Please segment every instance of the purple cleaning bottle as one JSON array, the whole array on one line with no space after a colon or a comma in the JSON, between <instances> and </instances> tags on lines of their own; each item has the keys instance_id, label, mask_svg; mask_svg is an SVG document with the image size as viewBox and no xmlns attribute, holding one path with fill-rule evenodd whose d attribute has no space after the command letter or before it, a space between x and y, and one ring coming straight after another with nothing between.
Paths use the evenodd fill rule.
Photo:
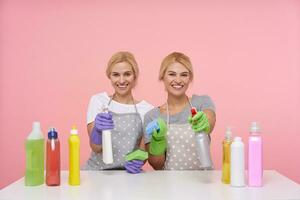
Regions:
<instances>
[{"instance_id":1,"label":"purple cleaning bottle","mask_svg":"<svg viewBox=\"0 0 300 200\"><path fill-rule=\"evenodd\" d=\"M248 144L248 185L251 187L260 187L262 186L263 172L263 149L262 138L260 134L260 129L257 123L256 122L252 122L250 128L250 134Z\"/></svg>"}]
</instances>

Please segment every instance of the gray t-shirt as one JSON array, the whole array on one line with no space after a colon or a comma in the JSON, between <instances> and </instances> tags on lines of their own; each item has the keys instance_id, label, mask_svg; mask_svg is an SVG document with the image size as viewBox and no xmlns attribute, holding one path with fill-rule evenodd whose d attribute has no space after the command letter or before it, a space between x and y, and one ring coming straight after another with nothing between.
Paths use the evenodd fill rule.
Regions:
<instances>
[{"instance_id":1,"label":"gray t-shirt","mask_svg":"<svg viewBox=\"0 0 300 200\"><path fill-rule=\"evenodd\" d=\"M199 95L193 95L191 99L191 103L194 108L195 106L198 111L202 111L207 109L211 110L215 112L215 106L212 100L209 96L205 95L197 96ZM158 107L156 107L146 113L144 119L144 136L145 144L150 143L151 139L145 132L147 124L156 119L159 117L163 119L167 122L167 115L163 113L161 113ZM170 124L184 124L188 123L188 118L191 114L191 107L189 103L181 112L169 116Z\"/></svg>"}]
</instances>

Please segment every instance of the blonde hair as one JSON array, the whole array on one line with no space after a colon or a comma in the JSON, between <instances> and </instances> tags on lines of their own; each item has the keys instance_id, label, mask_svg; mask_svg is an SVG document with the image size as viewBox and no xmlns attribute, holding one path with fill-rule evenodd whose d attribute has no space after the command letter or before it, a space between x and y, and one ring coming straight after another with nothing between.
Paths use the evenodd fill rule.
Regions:
<instances>
[{"instance_id":1,"label":"blonde hair","mask_svg":"<svg viewBox=\"0 0 300 200\"><path fill-rule=\"evenodd\" d=\"M125 51L121 51L112 55L112 56L108 62L106 70L106 74L109 79L110 77L111 69L115 64L123 62L127 62L132 68L134 75L135 79L137 79L139 74L139 71L137 63L132 53Z\"/></svg>"},{"instance_id":2,"label":"blonde hair","mask_svg":"<svg viewBox=\"0 0 300 200\"><path fill-rule=\"evenodd\" d=\"M178 52L173 52L164 58L161 64L159 72L159 80L162 80L169 65L170 65L177 62L181 64L185 67L186 67L190 74L190 79L193 80L193 70L191 62L189 57L182 53Z\"/></svg>"}]
</instances>

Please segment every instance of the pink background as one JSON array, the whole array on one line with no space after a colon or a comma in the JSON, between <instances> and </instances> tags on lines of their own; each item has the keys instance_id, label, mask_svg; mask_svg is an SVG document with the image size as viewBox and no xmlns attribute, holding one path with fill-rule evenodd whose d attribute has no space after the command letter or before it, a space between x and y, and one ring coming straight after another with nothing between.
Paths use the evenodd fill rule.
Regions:
<instances>
[{"instance_id":1,"label":"pink background","mask_svg":"<svg viewBox=\"0 0 300 200\"><path fill-rule=\"evenodd\" d=\"M77 124L81 139L81 163L86 162L90 152L86 128L86 112L90 96L101 91L113 92L109 81L105 76L105 66L110 56L115 52L121 50L128 50L134 53L140 66L141 75L138 86L133 93L137 99L145 99L155 105L165 102L165 94L162 83L158 82L158 71L161 60L172 51L182 51L191 57L195 72L195 79L189 90L189 94L209 94L213 99L217 107L217 123L212 136L212 152L216 168L221 169L222 148L221 144L227 124L233 126L234 135L242 136L245 143L248 136L248 125L253 119L261 123L264 140L264 168L276 170L300 184L300 160L298 154L300 150L300 36L300 1L295 0L279 1L257 1L229 2L167 1L159 3L142 1L76 1L17 1L1 0L0 5L0 125L0 189L24 176L25 157L24 142L31 129L33 120L40 120L45 136L49 127L53 126L58 129L61 142L62 169L68 169L68 157L67 140L71 126Z\"/></svg>"}]
</instances>

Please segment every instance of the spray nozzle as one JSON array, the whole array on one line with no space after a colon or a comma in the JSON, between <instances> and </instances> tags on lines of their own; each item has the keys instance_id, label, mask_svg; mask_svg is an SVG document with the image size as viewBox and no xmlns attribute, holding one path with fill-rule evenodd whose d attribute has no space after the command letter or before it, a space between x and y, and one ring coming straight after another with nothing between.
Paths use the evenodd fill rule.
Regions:
<instances>
[{"instance_id":1,"label":"spray nozzle","mask_svg":"<svg viewBox=\"0 0 300 200\"><path fill-rule=\"evenodd\" d=\"M107 105L103 105L101 108L102 112L107 113L109 112L108 106Z\"/></svg>"},{"instance_id":2,"label":"spray nozzle","mask_svg":"<svg viewBox=\"0 0 300 200\"><path fill-rule=\"evenodd\" d=\"M194 107L191 108L191 114L193 118L197 113L197 109Z\"/></svg>"}]
</instances>

